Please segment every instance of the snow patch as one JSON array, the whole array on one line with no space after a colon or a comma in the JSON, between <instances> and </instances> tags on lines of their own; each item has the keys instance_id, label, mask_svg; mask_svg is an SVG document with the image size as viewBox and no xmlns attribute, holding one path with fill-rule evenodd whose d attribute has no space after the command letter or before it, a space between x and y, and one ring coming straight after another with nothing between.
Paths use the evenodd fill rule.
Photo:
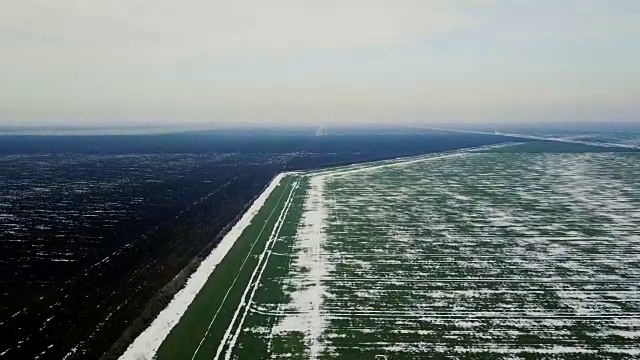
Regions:
<instances>
[{"instance_id":1,"label":"snow patch","mask_svg":"<svg viewBox=\"0 0 640 360\"><path fill-rule=\"evenodd\" d=\"M273 328L273 334L283 334L295 332L304 333L304 341L308 348L307 359L317 359L325 348L320 339L327 325L327 321L322 310L323 299L327 296L327 290L321 281L329 272L330 264L326 262L323 256L323 244L326 238L323 226L328 217L328 213L323 198L324 194L325 176L310 177L308 194L305 200L301 226L298 231L295 247L297 251L294 266L303 275L291 281L295 290L290 294L292 302L283 308L293 312L285 317Z\"/></svg>"}]
</instances>

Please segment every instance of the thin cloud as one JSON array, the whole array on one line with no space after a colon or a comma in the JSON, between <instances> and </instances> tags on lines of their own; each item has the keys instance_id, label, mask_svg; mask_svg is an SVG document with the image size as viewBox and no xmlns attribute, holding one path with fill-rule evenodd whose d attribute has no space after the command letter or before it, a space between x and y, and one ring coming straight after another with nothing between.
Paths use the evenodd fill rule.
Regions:
<instances>
[{"instance_id":1,"label":"thin cloud","mask_svg":"<svg viewBox=\"0 0 640 360\"><path fill-rule=\"evenodd\" d=\"M236 1L202 1L198 0L168 1L157 0L97 1L82 2L67 0L43 2L9 0L2 3L1 21L19 30L56 39L55 47L63 51L65 46L84 46L93 51L110 52L113 48L131 50L133 56L160 54L178 56L194 55L237 56L289 56L321 51L349 51L378 46L407 46L432 35L472 23L451 1L437 0L400 0L392 2L379 0L321 1L276 0L272 1L240 0ZM20 51L20 44L13 43L13 50Z\"/></svg>"},{"instance_id":2,"label":"thin cloud","mask_svg":"<svg viewBox=\"0 0 640 360\"><path fill-rule=\"evenodd\" d=\"M0 123L32 122L87 123L109 122L140 123L198 121L215 123L232 122L287 122L291 123L397 121L408 118L425 121L522 118L531 121L556 119L558 113L576 115L572 120L606 114L613 118L639 115L640 107L635 99L640 89L640 46L640 6L636 0L339 0L237 0L233 1L177 0L3 0L0 6Z\"/></svg>"}]
</instances>

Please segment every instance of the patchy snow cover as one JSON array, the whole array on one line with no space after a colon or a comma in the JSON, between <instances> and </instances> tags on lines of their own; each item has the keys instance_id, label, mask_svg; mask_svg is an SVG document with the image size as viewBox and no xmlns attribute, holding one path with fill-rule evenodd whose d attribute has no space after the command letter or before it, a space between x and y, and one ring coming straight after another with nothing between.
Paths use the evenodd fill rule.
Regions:
<instances>
[{"instance_id":1,"label":"patchy snow cover","mask_svg":"<svg viewBox=\"0 0 640 360\"><path fill-rule=\"evenodd\" d=\"M336 176L351 175L355 173L366 172L400 166L407 166L428 161L455 157L475 152L514 146L521 144L522 143L507 143L459 149L447 152L429 154L403 158L352 165L325 170L317 172L318 175L323 175L327 177L332 176Z\"/></svg>"},{"instance_id":2,"label":"patchy snow cover","mask_svg":"<svg viewBox=\"0 0 640 360\"><path fill-rule=\"evenodd\" d=\"M292 299L291 303L284 306L284 310L289 312L273 329L273 334L286 334L296 332L304 334L304 342L308 348L307 359L317 359L323 351L323 344L320 339L327 325L322 309L322 303L328 292L321 280L328 274L330 265L325 260L323 256L323 244L325 240L324 225L328 215L324 197L325 176L315 176L310 179L309 189L305 200L301 226L298 231L297 240L295 247L296 255L294 266L301 275L291 280L295 291L289 295Z\"/></svg>"},{"instance_id":3,"label":"patchy snow cover","mask_svg":"<svg viewBox=\"0 0 640 360\"><path fill-rule=\"evenodd\" d=\"M640 257L640 195L638 157L610 154L505 154L464 151L390 163L321 172L322 190L312 189L307 197L290 274L280 279L292 300L286 304L256 303L254 316L275 320L274 332L286 341L288 335L304 334L305 353L289 348L270 349L272 357L337 357L358 352L363 358L438 357L474 358L479 356L519 358L525 354L565 358L582 354L603 359L619 354L638 355L640 327ZM308 218L322 210L323 216Z\"/></svg>"},{"instance_id":4,"label":"patchy snow cover","mask_svg":"<svg viewBox=\"0 0 640 360\"><path fill-rule=\"evenodd\" d=\"M244 358L256 349L266 348L271 358L320 358L359 354L361 358L490 357L519 358L527 355L562 358L580 355L603 359L620 355L640 356L640 230L640 191L638 157L612 154L526 154L480 153L471 148L457 151L320 171L305 175L309 181L296 234L277 235L288 211L283 211L253 274L215 358ZM264 270L271 256L278 271Z\"/></svg>"},{"instance_id":5,"label":"patchy snow cover","mask_svg":"<svg viewBox=\"0 0 640 360\"><path fill-rule=\"evenodd\" d=\"M130 360L149 359L153 358L161 344L171 330L178 322L216 267L228 252L247 226L262 207L269 196L287 174L282 172L274 178L241 218L224 237L190 277L184 288L177 293L169 304L143 333L139 335L120 358L122 360Z\"/></svg>"}]
</instances>

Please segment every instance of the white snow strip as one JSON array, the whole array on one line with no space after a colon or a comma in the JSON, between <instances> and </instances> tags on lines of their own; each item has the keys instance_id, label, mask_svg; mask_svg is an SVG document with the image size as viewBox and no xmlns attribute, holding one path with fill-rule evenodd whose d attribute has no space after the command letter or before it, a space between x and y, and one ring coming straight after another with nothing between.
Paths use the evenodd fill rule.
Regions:
<instances>
[{"instance_id":1,"label":"white snow strip","mask_svg":"<svg viewBox=\"0 0 640 360\"><path fill-rule=\"evenodd\" d=\"M309 182L309 189L305 201L302 219L302 224L298 231L296 248L297 252L294 266L305 275L295 282L295 290L291 295L291 303L286 306L286 310L294 310L295 313L284 317L273 329L273 334L302 333L307 350L306 359L317 359L325 348L320 338L324 332L328 322L322 310L323 299L327 294L327 290L321 280L329 274L329 266L322 257L322 247L325 241L324 225L328 216L327 210L324 203L324 196L325 176L313 176Z\"/></svg>"},{"instance_id":2,"label":"white snow strip","mask_svg":"<svg viewBox=\"0 0 640 360\"><path fill-rule=\"evenodd\" d=\"M253 203L249 209L224 237L220 243L213 250L190 277L186 285L174 297L170 303L158 316L146 330L137 337L120 358L122 360L129 360L152 359L155 355L160 346L171 330L179 321L216 267L222 260L242 233L249 225L254 217L262 207L270 195L288 173L281 173L276 176L267 187Z\"/></svg>"}]
</instances>

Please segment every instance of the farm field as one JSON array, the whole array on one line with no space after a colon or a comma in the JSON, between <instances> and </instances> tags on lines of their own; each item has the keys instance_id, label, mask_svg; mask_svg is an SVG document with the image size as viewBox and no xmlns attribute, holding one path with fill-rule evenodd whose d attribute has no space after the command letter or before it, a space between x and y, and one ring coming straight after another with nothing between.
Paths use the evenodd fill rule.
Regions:
<instances>
[{"instance_id":1,"label":"farm field","mask_svg":"<svg viewBox=\"0 0 640 360\"><path fill-rule=\"evenodd\" d=\"M503 138L491 135L434 133L426 131L400 134L348 134L317 137L312 134L241 134L191 133L155 135L104 135L46 136L0 135L0 301L0 359L116 359L127 347L158 315L183 287L204 258L214 249L275 175L282 172L357 163L504 142Z\"/></svg>"},{"instance_id":2,"label":"farm field","mask_svg":"<svg viewBox=\"0 0 640 360\"><path fill-rule=\"evenodd\" d=\"M522 151L516 146L457 152L308 173L290 174L283 179L157 351L157 359L335 358L384 359L454 358L459 359L505 358L631 359L640 356L640 182L640 152L560 152ZM124 358L136 359L132 350Z\"/></svg>"}]
</instances>

